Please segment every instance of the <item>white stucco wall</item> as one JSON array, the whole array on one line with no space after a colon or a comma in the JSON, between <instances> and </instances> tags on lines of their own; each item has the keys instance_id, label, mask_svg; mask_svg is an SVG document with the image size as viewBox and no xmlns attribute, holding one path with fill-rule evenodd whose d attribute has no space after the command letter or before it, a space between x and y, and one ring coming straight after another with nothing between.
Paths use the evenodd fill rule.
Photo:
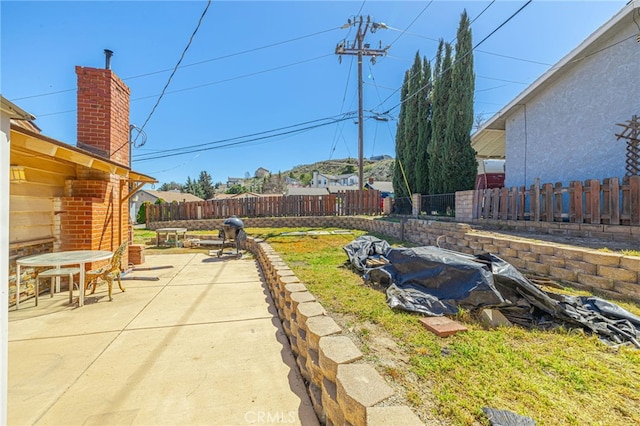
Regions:
<instances>
[{"instance_id":1,"label":"white stucco wall","mask_svg":"<svg viewBox=\"0 0 640 426\"><path fill-rule=\"evenodd\" d=\"M622 127L615 125L631 119L634 114L640 115L640 44L636 42L635 37L613 46L617 42L639 31L632 22L615 34L602 40L587 52L588 57L574 62L571 68L549 87L538 92L535 97L514 111L506 121L506 186L530 186L537 177L543 183L561 182L567 185L571 180L601 179L611 177L622 178L625 174L626 142L616 140L615 134L621 131ZM586 55L580 54L579 59Z\"/></svg>"},{"instance_id":2,"label":"white stucco wall","mask_svg":"<svg viewBox=\"0 0 640 426\"><path fill-rule=\"evenodd\" d=\"M10 134L10 117L0 111L0 197L6 202L2 202L0 206L0 248L3 254L0 258L0 368L0 424L6 424L7 416L7 397L8 363L8 288L9 264L8 260L9 246L9 238L8 233L9 225L9 204L8 202L10 193L9 184L10 148L9 134Z\"/></svg>"}]
</instances>

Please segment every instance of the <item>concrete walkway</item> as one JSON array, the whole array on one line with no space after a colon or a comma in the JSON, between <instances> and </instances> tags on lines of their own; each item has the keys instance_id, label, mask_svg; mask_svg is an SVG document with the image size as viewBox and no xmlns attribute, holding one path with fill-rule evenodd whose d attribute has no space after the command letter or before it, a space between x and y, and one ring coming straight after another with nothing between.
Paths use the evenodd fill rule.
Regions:
<instances>
[{"instance_id":1,"label":"concrete walkway","mask_svg":"<svg viewBox=\"0 0 640 426\"><path fill-rule=\"evenodd\" d=\"M106 285L100 286L95 294L86 298L84 307L68 304L68 293L63 291L51 298L45 293L41 295L38 308L31 299L9 313L8 425L48 424L53 425L212 425L285 424L318 425L317 420L270 296L260 276L257 264L250 256L240 259L229 256L220 259L202 254L146 255L145 269L129 273L123 281L126 292L122 293L115 283L112 302L108 301ZM159 277L157 281L143 279Z\"/></svg>"}]
</instances>

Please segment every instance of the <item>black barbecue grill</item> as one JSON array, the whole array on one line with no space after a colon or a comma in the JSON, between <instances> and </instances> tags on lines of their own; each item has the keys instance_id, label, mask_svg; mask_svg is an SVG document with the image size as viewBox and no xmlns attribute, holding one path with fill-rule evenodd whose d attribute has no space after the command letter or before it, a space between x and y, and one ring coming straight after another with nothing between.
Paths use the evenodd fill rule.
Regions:
<instances>
[{"instance_id":1,"label":"black barbecue grill","mask_svg":"<svg viewBox=\"0 0 640 426\"><path fill-rule=\"evenodd\" d=\"M228 247L236 246L236 254L238 258L242 256L241 250L244 242L246 239L246 234L242 220L232 215L230 218L225 219L219 232L219 237L223 239L221 249L217 253L218 258L222 256L225 245Z\"/></svg>"}]
</instances>

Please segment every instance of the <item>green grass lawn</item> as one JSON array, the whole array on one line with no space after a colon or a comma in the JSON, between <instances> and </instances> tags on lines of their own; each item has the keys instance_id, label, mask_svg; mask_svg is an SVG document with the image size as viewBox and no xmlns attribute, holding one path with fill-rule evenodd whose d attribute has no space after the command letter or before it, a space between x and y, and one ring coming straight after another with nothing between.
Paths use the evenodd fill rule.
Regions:
<instances>
[{"instance_id":1,"label":"green grass lawn","mask_svg":"<svg viewBox=\"0 0 640 426\"><path fill-rule=\"evenodd\" d=\"M518 327L485 328L468 312L460 312L457 317L470 330L447 338L440 338L425 330L418 322L420 315L388 309L383 289L365 284L359 275L346 266L347 257L342 248L365 231L357 231L344 235L309 235L281 236L294 229L247 228L249 236L264 238L281 256L365 354L365 361L371 363L396 390L401 402L410 405L427 424L437 421L455 425L490 424L481 410L484 406L507 410L531 417L540 425L640 425L640 350L628 347L611 347L580 331L561 328L551 331L529 330ZM639 316L640 307L632 303L615 302ZM568 294L586 294L566 288ZM397 241L385 237L393 245L398 245Z\"/></svg>"}]
</instances>

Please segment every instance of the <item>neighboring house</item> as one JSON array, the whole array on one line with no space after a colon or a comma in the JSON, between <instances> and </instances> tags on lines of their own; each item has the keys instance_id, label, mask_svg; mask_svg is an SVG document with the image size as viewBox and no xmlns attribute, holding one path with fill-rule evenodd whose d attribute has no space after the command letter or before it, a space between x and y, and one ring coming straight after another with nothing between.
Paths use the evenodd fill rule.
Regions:
<instances>
[{"instance_id":1,"label":"neighboring house","mask_svg":"<svg viewBox=\"0 0 640 426\"><path fill-rule=\"evenodd\" d=\"M377 161L388 160L394 158L389 155L380 155L376 156L371 156L369 159L372 161Z\"/></svg>"},{"instance_id":2,"label":"neighboring house","mask_svg":"<svg viewBox=\"0 0 640 426\"><path fill-rule=\"evenodd\" d=\"M320 173L314 170L312 180L311 187L318 188L327 188L333 186L358 186L358 174L331 175Z\"/></svg>"},{"instance_id":3,"label":"neighboring house","mask_svg":"<svg viewBox=\"0 0 640 426\"><path fill-rule=\"evenodd\" d=\"M388 196L392 196L394 193L393 183L389 181L375 181L371 177L368 182L363 186L367 189L377 190L381 192L382 197L385 198Z\"/></svg>"},{"instance_id":4,"label":"neighboring house","mask_svg":"<svg viewBox=\"0 0 640 426\"><path fill-rule=\"evenodd\" d=\"M234 194L216 194L214 198L212 199L217 200L232 199L255 198L262 197L263 195L263 194L256 193L252 192L244 192L246 193ZM280 195L278 194L264 194L264 195L265 196Z\"/></svg>"},{"instance_id":5,"label":"neighboring house","mask_svg":"<svg viewBox=\"0 0 640 426\"><path fill-rule=\"evenodd\" d=\"M78 116L77 147L42 135L37 127L29 123L11 122L10 127L9 161L3 152L0 162L11 164L15 171L9 187L9 222L8 232L9 284L9 304L15 299L15 259L26 255L66 250L114 250L129 238L129 197L146 183L157 183L154 178L132 171L130 167L130 153L129 146L129 89L111 70L80 67L76 67L78 86ZM25 284L23 298L33 291L31 286ZM3 132L6 128L6 120L3 112ZM123 258L124 265L128 263L128 253ZM8 102L3 99L3 111ZM27 117L13 117L20 119L31 119Z\"/></svg>"},{"instance_id":6,"label":"neighboring house","mask_svg":"<svg viewBox=\"0 0 640 426\"><path fill-rule=\"evenodd\" d=\"M255 172L254 176L257 178L262 178L267 177L270 175L270 171L264 168L260 167Z\"/></svg>"},{"instance_id":7,"label":"neighboring house","mask_svg":"<svg viewBox=\"0 0 640 426\"><path fill-rule=\"evenodd\" d=\"M335 193L347 191L353 191L358 190L360 189L358 185L331 185L327 188L330 194L331 193Z\"/></svg>"},{"instance_id":8,"label":"neighboring house","mask_svg":"<svg viewBox=\"0 0 640 426\"><path fill-rule=\"evenodd\" d=\"M295 196L302 195L307 196L328 195L329 193L328 188L321 188L299 187L287 187L287 195L291 196Z\"/></svg>"},{"instance_id":9,"label":"neighboring house","mask_svg":"<svg viewBox=\"0 0 640 426\"><path fill-rule=\"evenodd\" d=\"M240 185L240 186L244 185L245 178L240 178L228 177L227 183L226 184L229 188L233 186L234 185Z\"/></svg>"},{"instance_id":10,"label":"neighboring house","mask_svg":"<svg viewBox=\"0 0 640 426\"><path fill-rule=\"evenodd\" d=\"M285 185L290 186L300 186L300 181L297 179L293 178L289 176L286 176L285 179Z\"/></svg>"},{"instance_id":11,"label":"neighboring house","mask_svg":"<svg viewBox=\"0 0 640 426\"><path fill-rule=\"evenodd\" d=\"M204 201L203 199L192 194L188 193L183 193L176 190L168 191L140 190L133 195L130 199L130 207L131 219L133 223L136 223L137 215L141 205L145 202L153 204L159 199L169 203L174 202L197 201Z\"/></svg>"},{"instance_id":12,"label":"neighboring house","mask_svg":"<svg viewBox=\"0 0 640 426\"><path fill-rule=\"evenodd\" d=\"M634 0L592 34L483 125L472 136L472 147L478 152L478 158L506 158L506 186L530 186L537 177L544 183L560 182L566 184L573 180L599 179L625 176L626 143L614 135L622 130L616 123L624 123L635 115L640 115L640 45L637 39L640 35L640 0Z\"/></svg>"}]
</instances>

